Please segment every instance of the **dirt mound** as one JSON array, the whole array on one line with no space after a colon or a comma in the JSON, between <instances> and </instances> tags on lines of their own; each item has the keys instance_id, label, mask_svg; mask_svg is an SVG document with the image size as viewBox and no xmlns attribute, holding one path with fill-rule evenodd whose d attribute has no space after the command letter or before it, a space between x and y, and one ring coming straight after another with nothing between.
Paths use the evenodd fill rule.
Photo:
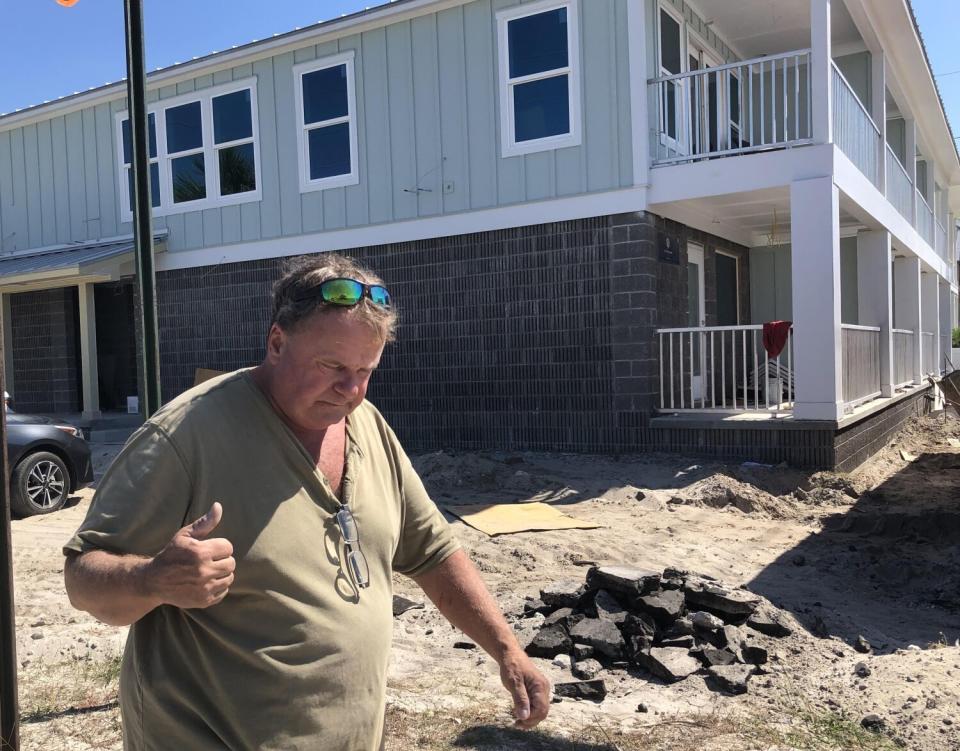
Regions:
<instances>
[{"instance_id":1,"label":"dirt mound","mask_svg":"<svg viewBox=\"0 0 960 751\"><path fill-rule=\"evenodd\" d=\"M690 505L707 508L735 508L744 513L762 515L771 518L791 518L797 515L797 503L789 496L775 496L751 484L743 482L725 474L716 474L693 484L670 498L669 503L680 505Z\"/></svg>"},{"instance_id":2,"label":"dirt mound","mask_svg":"<svg viewBox=\"0 0 960 751\"><path fill-rule=\"evenodd\" d=\"M479 453L455 454L443 451L418 456L411 460L428 490L433 494L443 497L452 491L467 491L480 494L502 494L540 500L546 495L556 498L567 490L564 484L537 471L519 455L490 456Z\"/></svg>"}]
</instances>

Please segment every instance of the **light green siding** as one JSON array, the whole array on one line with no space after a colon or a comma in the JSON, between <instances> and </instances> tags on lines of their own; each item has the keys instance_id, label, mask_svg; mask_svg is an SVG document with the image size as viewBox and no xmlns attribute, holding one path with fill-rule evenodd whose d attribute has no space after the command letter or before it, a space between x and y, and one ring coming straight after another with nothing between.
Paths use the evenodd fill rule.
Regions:
<instances>
[{"instance_id":1,"label":"light green siding","mask_svg":"<svg viewBox=\"0 0 960 751\"><path fill-rule=\"evenodd\" d=\"M628 63L627 0L579 0L582 142L579 146L501 159L496 12L520 4L515 0L476 0L453 8L237 66L149 92L151 102L251 77L257 80L261 201L158 217L154 225L167 228L170 252L441 215L632 186L632 133ZM133 227L121 217L114 115L127 107L121 95L115 101L6 131L0 119L0 252L130 233ZM359 184L300 194L293 65L349 50L354 50Z\"/></svg>"}]
</instances>

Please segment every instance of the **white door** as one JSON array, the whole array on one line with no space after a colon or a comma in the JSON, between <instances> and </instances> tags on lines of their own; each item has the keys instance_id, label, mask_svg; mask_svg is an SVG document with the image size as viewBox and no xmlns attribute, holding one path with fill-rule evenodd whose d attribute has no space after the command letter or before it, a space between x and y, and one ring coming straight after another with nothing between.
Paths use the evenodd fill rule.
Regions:
<instances>
[{"instance_id":1,"label":"white door","mask_svg":"<svg viewBox=\"0 0 960 751\"><path fill-rule=\"evenodd\" d=\"M704 254L703 246L693 243L688 243L687 249L688 263L688 327L702 327L706 326L705 309ZM703 398L704 392L703 388L704 358L705 354L702 345L703 336L694 334L692 345L691 382L692 395L694 400L699 400Z\"/></svg>"},{"instance_id":2,"label":"white door","mask_svg":"<svg viewBox=\"0 0 960 751\"><path fill-rule=\"evenodd\" d=\"M720 91L724 75L706 73L689 79L690 85L689 95L690 99L691 123L690 141L691 153L708 153L717 151L724 148L722 128L719 121L720 111ZM719 66L721 62L696 35L689 33L688 38L688 70L692 72L710 69Z\"/></svg>"}]
</instances>

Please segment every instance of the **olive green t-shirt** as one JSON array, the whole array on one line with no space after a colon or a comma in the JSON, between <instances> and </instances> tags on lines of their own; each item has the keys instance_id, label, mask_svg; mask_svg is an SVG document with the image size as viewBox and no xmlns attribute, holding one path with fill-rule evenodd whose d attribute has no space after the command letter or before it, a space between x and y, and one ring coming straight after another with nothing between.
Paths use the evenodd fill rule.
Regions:
<instances>
[{"instance_id":1,"label":"olive green t-shirt","mask_svg":"<svg viewBox=\"0 0 960 751\"><path fill-rule=\"evenodd\" d=\"M444 518L429 497L393 432L373 405L365 402L347 418L347 448L342 493L356 520L360 544L370 568L370 587L357 591L351 579L334 514L339 504L326 479L253 381L249 371L238 371L202 384L167 404L130 439L99 485L84 523L64 548L66 554L95 550L151 556L159 552L179 529L206 513L216 500L223 504L223 519L209 537L224 537L232 543L236 562L235 582L224 601L205 609L158 607L131 626L119 683L125 747L129 751L283 750L376 751L382 741L386 676L392 629L392 571L416 576L441 562L459 548Z\"/></svg>"}]
</instances>

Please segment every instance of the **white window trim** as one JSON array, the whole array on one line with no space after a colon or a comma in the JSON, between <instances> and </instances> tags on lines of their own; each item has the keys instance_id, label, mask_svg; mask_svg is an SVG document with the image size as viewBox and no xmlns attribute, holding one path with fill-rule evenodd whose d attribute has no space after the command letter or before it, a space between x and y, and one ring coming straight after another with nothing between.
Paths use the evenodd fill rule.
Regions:
<instances>
[{"instance_id":1,"label":"white window trim","mask_svg":"<svg viewBox=\"0 0 960 751\"><path fill-rule=\"evenodd\" d=\"M714 254L731 258L735 261L735 267L736 295L735 299L736 311L736 325L741 325L741 306L740 283L740 257L732 253L717 249ZM716 278L716 271L713 276Z\"/></svg>"},{"instance_id":2,"label":"white window trim","mask_svg":"<svg viewBox=\"0 0 960 751\"><path fill-rule=\"evenodd\" d=\"M544 0L497 12L498 31L500 128L501 138L501 157L506 158L526 154L577 146L582 143L579 29L578 0ZM567 8L568 54L568 66L527 76L513 80L509 78L508 22L559 8ZM514 85L551 77L567 74L570 124L570 133L522 142L515 141L515 123L512 90Z\"/></svg>"},{"instance_id":3,"label":"white window trim","mask_svg":"<svg viewBox=\"0 0 960 751\"><path fill-rule=\"evenodd\" d=\"M293 67L295 101L296 105L299 176L301 193L359 184L359 176L357 122L354 64L354 54L352 50L340 54L326 57L299 64ZM320 70L339 66L346 65L348 115L319 123L304 124L304 109L302 79L304 75ZM349 123L349 142L351 171L345 174L310 180L308 149L309 145L307 134L310 130L345 122Z\"/></svg>"},{"instance_id":4,"label":"white window trim","mask_svg":"<svg viewBox=\"0 0 960 751\"><path fill-rule=\"evenodd\" d=\"M662 0L657 5L655 30L656 66L659 76L676 75L663 67L661 19L661 10L679 24L679 36L678 40L680 57L680 73L688 72L688 60L686 22L682 14L669 4ZM659 138L661 145L674 150L679 154L686 155L688 152L684 130L684 125L681 121L681 113L686 112L686 107L677 107L677 138L672 138L665 132L661 132ZM686 96L687 87L683 85L675 85L677 96Z\"/></svg>"},{"instance_id":5,"label":"white window trim","mask_svg":"<svg viewBox=\"0 0 960 751\"><path fill-rule=\"evenodd\" d=\"M154 114L157 143L157 157L155 161L159 164L160 206L152 209L154 218L213 208L217 208L262 200L262 175L260 155L259 118L256 77L241 80L184 94L150 103L147 110L148 114ZM250 91L252 139L240 139L231 143L214 144L212 99L246 89ZM256 179L256 190L220 197L220 184L218 151L228 146L251 142L254 146L254 164ZM200 101L203 147L170 155L167 151L165 110L196 101ZM206 198L188 202L174 203L170 178L170 159L203 152L207 194ZM122 123L128 116L127 110L115 114L115 136L116 140L121 219L122 223L131 222L133 218L125 172L126 168L123 158Z\"/></svg>"}]
</instances>

